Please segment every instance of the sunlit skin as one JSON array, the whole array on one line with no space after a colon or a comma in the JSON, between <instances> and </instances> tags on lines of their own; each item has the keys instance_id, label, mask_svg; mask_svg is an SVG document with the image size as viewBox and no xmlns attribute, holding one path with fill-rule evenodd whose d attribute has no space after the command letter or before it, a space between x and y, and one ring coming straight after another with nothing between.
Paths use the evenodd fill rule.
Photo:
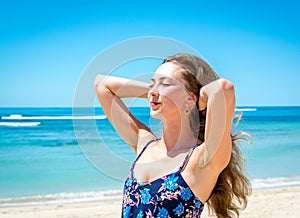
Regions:
<instances>
[{"instance_id":1,"label":"sunlit skin","mask_svg":"<svg viewBox=\"0 0 300 218\"><path fill-rule=\"evenodd\" d=\"M179 80L176 76L176 71L179 67L176 65L171 63L167 63L162 65L158 69L152 78L150 82L148 95L148 99L151 110L150 114L152 117L159 118L163 115L171 115L167 118L172 120L172 118L176 119L180 116L180 112L184 110L184 101L188 96L184 86L184 82Z\"/></svg>"},{"instance_id":2,"label":"sunlit skin","mask_svg":"<svg viewBox=\"0 0 300 218\"><path fill-rule=\"evenodd\" d=\"M98 98L103 110L116 130L129 146L138 154L148 141L155 139L155 141L145 150L143 154L138 160L134 168L134 174L138 182L144 183L148 183L169 173L177 169L182 162L188 150L194 145L199 144L191 156L181 175L194 193L202 202L206 202L210 195L219 174L228 163L231 153L231 140L230 135L234 109L235 105L233 85L228 81L224 79L217 80L207 85L200 91L199 105L195 105L197 101L194 96L185 89L185 81L181 78L179 73L180 67L174 63L168 62L161 65L154 74L149 84L117 77L98 75L95 81L95 86ZM158 139L147 126L136 119L129 111L120 98L137 97L148 98L150 109L150 115L155 118L161 119L163 126L163 131L162 138ZM185 112L187 108L190 109L195 106L200 109L208 108L206 128L205 142L202 142L198 139L194 137L190 128L188 115ZM213 134L210 133L212 128Z\"/></svg>"},{"instance_id":3,"label":"sunlit skin","mask_svg":"<svg viewBox=\"0 0 300 218\"><path fill-rule=\"evenodd\" d=\"M184 150L191 147L192 145L196 144L197 140L192 134L189 124L188 116L184 114L185 109L191 110L191 107L195 106L195 101L191 94L187 92L184 81L176 73L179 69L178 65L171 63L165 63L159 67L152 78L149 86L148 99L151 110L150 114L152 117L161 119L163 123L164 133L161 141L163 141L169 155L173 150Z\"/></svg>"}]
</instances>

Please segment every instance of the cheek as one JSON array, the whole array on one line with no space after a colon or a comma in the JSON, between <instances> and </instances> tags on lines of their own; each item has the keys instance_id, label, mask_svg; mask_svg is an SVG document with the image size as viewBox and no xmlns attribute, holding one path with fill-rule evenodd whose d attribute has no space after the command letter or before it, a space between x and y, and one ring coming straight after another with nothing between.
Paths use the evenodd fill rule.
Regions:
<instances>
[{"instance_id":1,"label":"cheek","mask_svg":"<svg viewBox=\"0 0 300 218\"><path fill-rule=\"evenodd\" d=\"M182 90L178 90L179 89L175 90L170 90L169 92L161 93L161 97L163 101L166 106L175 107L179 110L183 107L185 98L184 92Z\"/></svg>"},{"instance_id":2,"label":"cheek","mask_svg":"<svg viewBox=\"0 0 300 218\"><path fill-rule=\"evenodd\" d=\"M161 99L162 97L162 101L165 107L166 105L168 108L173 107L171 108L175 107L179 107L177 105L179 104L173 99L175 98L171 98L174 96L162 96Z\"/></svg>"}]
</instances>

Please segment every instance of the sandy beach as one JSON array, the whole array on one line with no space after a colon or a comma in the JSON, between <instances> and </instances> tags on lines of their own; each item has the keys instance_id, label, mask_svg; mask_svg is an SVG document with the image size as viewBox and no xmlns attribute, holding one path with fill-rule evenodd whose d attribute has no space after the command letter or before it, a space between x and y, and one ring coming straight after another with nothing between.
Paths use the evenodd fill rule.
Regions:
<instances>
[{"instance_id":1,"label":"sandy beach","mask_svg":"<svg viewBox=\"0 0 300 218\"><path fill-rule=\"evenodd\" d=\"M104 217L109 218L120 217L121 207L121 201L119 200L112 201L66 204L45 205L29 206L18 207L0 208L0 218L23 218L36 217L49 218L56 217L65 218L76 217L81 218ZM254 190L249 200L248 208L241 212L240 218L296 218L300 217L300 186L296 187L288 187L272 189ZM206 207L202 215L202 218L213 218L214 216L209 215Z\"/></svg>"}]
</instances>

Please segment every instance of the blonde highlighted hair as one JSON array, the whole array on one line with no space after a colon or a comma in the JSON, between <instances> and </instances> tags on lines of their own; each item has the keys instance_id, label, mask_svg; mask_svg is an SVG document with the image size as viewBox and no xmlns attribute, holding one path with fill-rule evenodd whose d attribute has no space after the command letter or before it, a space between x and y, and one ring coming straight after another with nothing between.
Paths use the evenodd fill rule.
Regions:
<instances>
[{"instance_id":1,"label":"blonde highlighted hair","mask_svg":"<svg viewBox=\"0 0 300 218\"><path fill-rule=\"evenodd\" d=\"M231 135L232 141L232 147L231 158L228 165L226 167L219 175L217 182L207 203L210 210L214 212L218 218L230 218L236 215L239 216L239 211L247 206L247 198L251 192L251 185L244 173L244 163L245 161L239 148L237 145L237 141L242 139L247 140L245 136L249 134L241 132ZM215 72L209 65L209 64L202 59L188 54L177 54L164 60L164 62L171 62L179 65L182 69L177 73L186 81L186 88L188 92L192 92L199 100L200 89L205 85L220 78L218 76ZM205 130L206 110L201 111L195 106L190 115L190 123L194 136L199 138L202 141L204 141Z\"/></svg>"}]
</instances>

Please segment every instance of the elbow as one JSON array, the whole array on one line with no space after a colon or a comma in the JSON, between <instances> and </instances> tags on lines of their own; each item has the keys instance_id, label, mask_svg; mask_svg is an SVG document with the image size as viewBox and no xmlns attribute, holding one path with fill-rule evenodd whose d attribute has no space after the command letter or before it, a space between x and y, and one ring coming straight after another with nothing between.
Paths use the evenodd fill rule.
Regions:
<instances>
[{"instance_id":1,"label":"elbow","mask_svg":"<svg viewBox=\"0 0 300 218\"><path fill-rule=\"evenodd\" d=\"M220 79L219 82L221 90L225 95L226 100L232 104L235 104L235 92L233 83L228 80L224 79Z\"/></svg>"},{"instance_id":2,"label":"elbow","mask_svg":"<svg viewBox=\"0 0 300 218\"><path fill-rule=\"evenodd\" d=\"M105 76L98 74L100 75L97 75L94 81L94 86L96 93L100 92L105 86Z\"/></svg>"},{"instance_id":3,"label":"elbow","mask_svg":"<svg viewBox=\"0 0 300 218\"><path fill-rule=\"evenodd\" d=\"M228 97L234 97L234 87L233 83L228 80L224 79L220 79L219 81L220 87L223 93L226 93L224 94Z\"/></svg>"},{"instance_id":4,"label":"elbow","mask_svg":"<svg viewBox=\"0 0 300 218\"><path fill-rule=\"evenodd\" d=\"M234 93L234 87L233 83L228 80L222 78L218 80L220 81L219 82L220 86L223 91L227 92L231 93L230 92Z\"/></svg>"},{"instance_id":5,"label":"elbow","mask_svg":"<svg viewBox=\"0 0 300 218\"><path fill-rule=\"evenodd\" d=\"M94 81L94 87L96 94L97 95L99 99L103 99L107 98L107 94L111 93L109 92L111 91L107 88L106 81L106 77L103 75L97 75Z\"/></svg>"}]
</instances>

